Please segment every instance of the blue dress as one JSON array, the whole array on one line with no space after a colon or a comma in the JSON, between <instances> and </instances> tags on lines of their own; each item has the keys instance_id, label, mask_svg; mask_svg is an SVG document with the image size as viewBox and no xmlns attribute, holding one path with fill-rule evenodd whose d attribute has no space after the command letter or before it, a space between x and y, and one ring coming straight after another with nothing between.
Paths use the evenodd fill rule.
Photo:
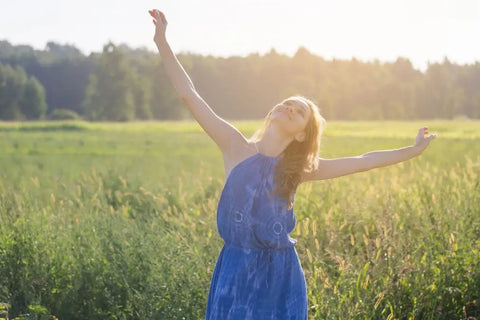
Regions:
<instances>
[{"instance_id":1,"label":"blue dress","mask_svg":"<svg viewBox=\"0 0 480 320\"><path fill-rule=\"evenodd\" d=\"M267 319L286 320L307 320L307 295L305 278L295 246L297 241L289 236L297 223L292 209L288 210L284 207L286 200L267 194L274 187L274 167L281 157L272 157L257 153L241 162L231 170L221 194L217 209L217 229L221 237L225 242L220 253L212 276L206 311L206 320L244 320L248 319L259 320Z\"/></svg>"}]
</instances>

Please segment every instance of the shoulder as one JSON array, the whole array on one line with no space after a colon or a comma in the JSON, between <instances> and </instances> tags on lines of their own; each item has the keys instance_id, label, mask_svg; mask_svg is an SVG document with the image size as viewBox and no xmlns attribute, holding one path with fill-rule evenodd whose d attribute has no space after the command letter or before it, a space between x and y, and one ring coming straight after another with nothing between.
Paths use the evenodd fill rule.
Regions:
<instances>
[{"instance_id":1,"label":"shoulder","mask_svg":"<svg viewBox=\"0 0 480 320\"><path fill-rule=\"evenodd\" d=\"M250 157L256 154L256 150L254 144L254 143L245 138L237 144L232 146L227 150L222 150L222 154L224 163L225 171L225 177L228 177L232 169L245 160Z\"/></svg>"}]
</instances>

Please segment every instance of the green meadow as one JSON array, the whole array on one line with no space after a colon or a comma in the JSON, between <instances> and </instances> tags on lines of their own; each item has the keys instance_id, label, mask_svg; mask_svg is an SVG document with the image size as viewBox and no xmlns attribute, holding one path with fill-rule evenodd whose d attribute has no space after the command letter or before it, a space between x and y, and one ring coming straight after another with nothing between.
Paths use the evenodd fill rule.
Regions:
<instances>
[{"instance_id":1,"label":"green meadow","mask_svg":"<svg viewBox=\"0 0 480 320\"><path fill-rule=\"evenodd\" d=\"M216 207L225 180L221 151L195 121L180 122L95 123L77 122L0 123L0 318L45 319L203 319L213 270L223 242L216 229ZM328 180L307 182L298 187L294 210L298 223L290 236L298 240L296 247L307 279L309 319L468 319L480 318L480 121L424 121L328 122L322 137L320 156L330 158L360 155L369 151L399 148L414 144L419 127L426 126L438 136L420 156L398 164ZM234 125L248 137L262 125L261 121L233 121Z\"/></svg>"}]
</instances>

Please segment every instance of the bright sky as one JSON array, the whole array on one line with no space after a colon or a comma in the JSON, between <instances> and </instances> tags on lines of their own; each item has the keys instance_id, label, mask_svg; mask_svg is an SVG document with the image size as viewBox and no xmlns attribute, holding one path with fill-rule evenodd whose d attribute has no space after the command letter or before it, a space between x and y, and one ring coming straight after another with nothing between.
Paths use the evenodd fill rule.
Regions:
<instances>
[{"instance_id":1,"label":"bright sky","mask_svg":"<svg viewBox=\"0 0 480 320\"><path fill-rule=\"evenodd\" d=\"M117 44L124 43L134 48L145 47L156 50L152 40L154 26L148 14L147 9L158 8L164 12L168 21L167 38L174 52L188 51L201 54L211 54L216 56L247 55L254 52L264 54L272 48L281 53L293 55L300 45L327 59L349 59L353 57L365 61L376 59L383 61L393 61L400 56L409 58L416 68L424 70L429 62L443 61L446 56L450 61L462 64L480 61L480 0L248 0L163 0L159 1L143 0L138 1L124 0L26 0L20 1L0 0L0 40L7 40L14 44L27 44L42 50L48 41L74 45L87 55L92 51L101 51L104 44L110 40Z\"/></svg>"}]
</instances>

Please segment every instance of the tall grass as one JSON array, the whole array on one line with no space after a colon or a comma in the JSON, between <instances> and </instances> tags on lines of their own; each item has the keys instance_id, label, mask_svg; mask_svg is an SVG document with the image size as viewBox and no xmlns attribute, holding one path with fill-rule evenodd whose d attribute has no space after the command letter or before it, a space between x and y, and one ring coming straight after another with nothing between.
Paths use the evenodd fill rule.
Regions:
<instances>
[{"instance_id":1,"label":"tall grass","mask_svg":"<svg viewBox=\"0 0 480 320\"><path fill-rule=\"evenodd\" d=\"M9 304L9 317L47 319L54 315L60 319L203 319L210 281L223 240L219 237L216 227L216 207L224 181L223 163L220 151L198 125L192 122L171 123L95 124L77 122L64 124L33 123L0 124L0 302ZM291 236L298 240L297 248L307 280L310 319L460 319L480 316L479 240L480 236L480 127L478 122L427 121L411 123L389 122L329 122L322 141L321 156L328 158L358 155L369 151L403 147L413 144L418 127L426 125L439 136L421 156L400 164L329 180L303 183L297 191L294 211L297 218L297 225ZM249 137L261 122L234 122L236 126Z\"/></svg>"}]
</instances>

